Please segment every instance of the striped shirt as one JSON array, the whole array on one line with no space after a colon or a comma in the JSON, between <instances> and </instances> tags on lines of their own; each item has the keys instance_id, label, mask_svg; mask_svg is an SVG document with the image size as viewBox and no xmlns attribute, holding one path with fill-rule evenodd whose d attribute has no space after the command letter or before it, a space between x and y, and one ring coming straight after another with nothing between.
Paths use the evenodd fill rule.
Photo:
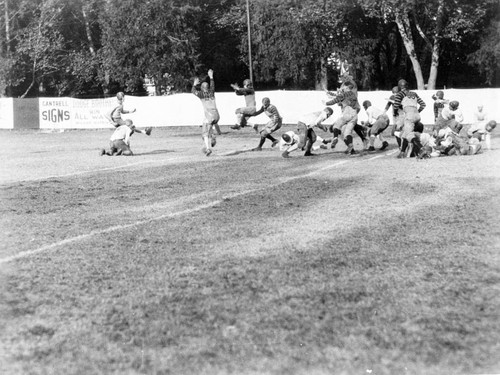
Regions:
<instances>
[{"instance_id":1,"label":"striped shirt","mask_svg":"<svg viewBox=\"0 0 500 375\"><path fill-rule=\"evenodd\" d=\"M410 91L406 90L402 90L396 94L395 95L393 106L395 111L398 111L399 109L403 109L402 101L406 96L410 95L411 97L415 97L416 101L419 105L418 112L421 112L426 106L425 102L419 97L417 93Z\"/></svg>"},{"instance_id":2,"label":"striped shirt","mask_svg":"<svg viewBox=\"0 0 500 375\"><path fill-rule=\"evenodd\" d=\"M342 109L343 109L348 106L358 111L359 113L360 107L359 102L356 93L352 91L341 91L335 98L325 103L325 104L329 106L330 105L339 104Z\"/></svg>"},{"instance_id":3,"label":"striped shirt","mask_svg":"<svg viewBox=\"0 0 500 375\"><path fill-rule=\"evenodd\" d=\"M282 119L276 107L272 104L270 104L267 108L261 107L261 109L256 112L255 115L256 116L262 113L264 113L275 123L282 120Z\"/></svg>"}]
</instances>

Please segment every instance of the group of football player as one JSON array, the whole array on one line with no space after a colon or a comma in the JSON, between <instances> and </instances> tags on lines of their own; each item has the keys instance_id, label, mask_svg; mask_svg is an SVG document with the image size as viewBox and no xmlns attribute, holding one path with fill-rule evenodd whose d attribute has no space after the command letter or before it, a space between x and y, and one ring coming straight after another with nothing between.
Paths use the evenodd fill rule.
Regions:
<instances>
[{"instance_id":1,"label":"group of football player","mask_svg":"<svg viewBox=\"0 0 500 375\"><path fill-rule=\"evenodd\" d=\"M407 81L402 78L392 90L392 94L383 110L372 105L367 99L361 104L366 113L366 121L361 121L358 125L358 115L361 109L358 99L358 88L351 75L345 74L340 79L341 86L336 92L326 91L328 100L323 100L324 110L304 114L299 120L296 129L283 133L278 141L272 134L282 127L283 120L277 108L267 97L262 99L262 106L258 110L255 95L255 91L250 79L244 80L242 88L236 84L231 85L237 95L245 98L245 106L236 109L236 123L230 129L239 130L246 127L252 128L260 137L258 144L252 151L261 151L266 141L270 141L273 148L278 145L283 157L288 158L293 151L300 150L304 151L304 156L312 156L314 151L319 149L335 148L341 137L346 146L345 154L351 155L368 152L383 151L390 145L383 134L390 124L389 110L392 106L393 125L391 135L395 137L399 148L398 158L414 157L421 158L455 155L473 155L480 151L483 143L489 150L491 143L491 133L496 126L496 122L488 119L481 105L474 114L474 122L467 129L463 129L463 116L457 100L444 100L444 91L438 91L433 96L435 122L430 132L426 132L420 116L426 105L416 92L409 89ZM191 92L200 99L204 112L204 120L202 126L203 151L207 157L212 154L212 150L216 143L216 134L222 134L218 124L220 117L216 103L213 70L209 69L208 74L209 81L201 82L199 78L194 79ZM101 150L100 155L132 155L130 148L130 136L135 132L151 135L151 127L144 130L136 129L131 120L123 120L120 114L134 112L123 110L124 93L118 93L116 106L107 117L116 129L111 138L109 151ZM248 119L264 112L270 119L259 131L258 124L250 125ZM322 123L335 112L329 107L336 104L340 106L341 114L330 127ZM353 133L359 136L363 144L363 149L358 151L353 148ZM316 134L315 127L322 130L329 135L323 138ZM378 139L380 147L376 150L375 143Z\"/></svg>"}]
</instances>

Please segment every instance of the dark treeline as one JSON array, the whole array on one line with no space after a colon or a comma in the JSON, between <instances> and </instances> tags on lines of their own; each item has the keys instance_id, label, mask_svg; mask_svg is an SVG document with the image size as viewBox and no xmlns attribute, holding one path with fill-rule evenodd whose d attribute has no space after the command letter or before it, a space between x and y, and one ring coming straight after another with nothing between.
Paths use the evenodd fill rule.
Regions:
<instances>
[{"instance_id":1,"label":"dark treeline","mask_svg":"<svg viewBox=\"0 0 500 375\"><path fill-rule=\"evenodd\" d=\"M0 95L14 97L58 96L87 97L106 97L121 90L134 95L146 95L145 82L155 88L157 95L189 91L193 77L205 78L208 68L215 70L216 91L230 91L229 83L240 82L249 76L246 0L1 0L0 8ZM361 90L390 89L401 78L406 78L417 89L497 87L500 62L500 16L498 0L249 0L253 77L257 89L299 89L303 90L336 89L338 75L346 71L353 75Z\"/></svg>"}]
</instances>

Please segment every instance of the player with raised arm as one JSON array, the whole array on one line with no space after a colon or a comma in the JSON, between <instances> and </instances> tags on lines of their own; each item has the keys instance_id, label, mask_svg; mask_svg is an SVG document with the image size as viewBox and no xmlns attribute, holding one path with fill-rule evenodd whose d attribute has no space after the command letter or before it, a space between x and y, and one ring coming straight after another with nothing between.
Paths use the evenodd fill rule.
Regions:
<instances>
[{"instance_id":1,"label":"player with raised arm","mask_svg":"<svg viewBox=\"0 0 500 375\"><path fill-rule=\"evenodd\" d=\"M249 117L254 116L257 110L256 107L255 91L253 87L252 83L250 79L245 79L243 82L243 87L241 88L236 84L231 84L231 87L235 90L235 94L239 96L244 96L246 106L244 107L237 108L235 112L237 119L236 124L230 128L233 129L238 130L244 127L248 126L247 121ZM258 133L258 127L256 124L252 126L256 133Z\"/></svg>"},{"instance_id":2,"label":"player with raised arm","mask_svg":"<svg viewBox=\"0 0 500 375\"><path fill-rule=\"evenodd\" d=\"M202 136L204 144L203 151L207 157L212 153L212 149L216 143L216 139L213 133L214 126L220 135L220 129L218 129L218 122L220 118L215 99L215 85L213 77L213 70L211 69L207 71L211 83L204 82L200 84L200 80L197 76L194 80L192 88L192 93L199 98L203 106L205 118L202 125Z\"/></svg>"}]
</instances>

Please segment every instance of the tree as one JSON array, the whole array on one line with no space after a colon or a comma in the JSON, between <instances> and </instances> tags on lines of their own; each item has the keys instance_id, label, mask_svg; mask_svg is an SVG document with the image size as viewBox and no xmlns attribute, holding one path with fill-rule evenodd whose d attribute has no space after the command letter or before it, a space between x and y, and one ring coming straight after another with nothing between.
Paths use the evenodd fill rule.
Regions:
<instances>
[{"instance_id":1,"label":"tree","mask_svg":"<svg viewBox=\"0 0 500 375\"><path fill-rule=\"evenodd\" d=\"M184 87L190 79L198 65L198 37L192 26L196 24L199 13L199 8L187 4L179 5L173 0L152 0L145 2L139 2L131 0L109 0L101 17L102 41L101 60L104 66L103 71L109 72L110 78L116 81L128 91L141 91L144 77L148 76L156 83L160 83L165 73L170 74L175 86ZM157 91L158 95L161 89L158 85Z\"/></svg>"},{"instance_id":2,"label":"tree","mask_svg":"<svg viewBox=\"0 0 500 375\"><path fill-rule=\"evenodd\" d=\"M34 13L38 16L32 19L26 28L22 29L19 33L19 40L16 50L18 57L18 61L22 63L27 73L29 73L29 85L21 97L25 97L36 83L39 87L39 91L43 92L43 82L51 75L59 72L60 68L65 65L66 55L62 36L58 30L59 17L62 7L60 0L48 0L35 6Z\"/></svg>"},{"instance_id":3,"label":"tree","mask_svg":"<svg viewBox=\"0 0 500 375\"><path fill-rule=\"evenodd\" d=\"M487 0L472 3L467 0L432 0L424 2L413 0L359 0L364 9L371 15L387 22L395 22L403 41L408 57L411 61L416 82L418 89L435 89L444 39L458 44L467 34L473 33L482 22L493 0ZM422 68L422 64L428 64L429 70L427 85L425 82ZM417 34L421 39L417 41Z\"/></svg>"},{"instance_id":4,"label":"tree","mask_svg":"<svg viewBox=\"0 0 500 375\"><path fill-rule=\"evenodd\" d=\"M480 73L484 75L486 84L491 85L498 84L498 79L500 76L500 21L495 19L480 39L480 48L468 56L468 60L469 64L477 68Z\"/></svg>"}]
</instances>

